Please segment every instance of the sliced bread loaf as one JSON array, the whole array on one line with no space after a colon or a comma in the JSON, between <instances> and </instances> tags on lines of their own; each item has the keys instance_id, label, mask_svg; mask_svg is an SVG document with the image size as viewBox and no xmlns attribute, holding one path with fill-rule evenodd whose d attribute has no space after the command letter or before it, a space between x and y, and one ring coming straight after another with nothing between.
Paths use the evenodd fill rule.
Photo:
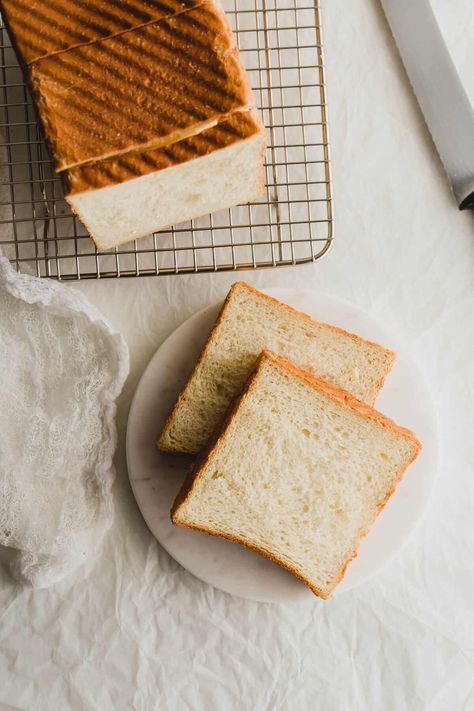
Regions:
<instances>
[{"instance_id":1,"label":"sliced bread loaf","mask_svg":"<svg viewBox=\"0 0 474 711\"><path fill-rule=\"evenodd\" d=\"M193 453L199 452L203 448L234 398L244 385L261 351L267 348L287 358L300 367L350 392L359 399L372 404L395 358L393 352L332 326L318 322L278 301L263 294L242 281L233 286L191 377L179 398L158 440L158 446L162 451Z\"/></svg>"},{"instance_id":2,"label":"sliced bread loaf","mask_svg":"<svg viewBox=\"0 0 474 711\"><path fill-rule=\"evenodd\" d=\"M328 598L344 575L347 565L356 554L360 541L393 492L407 467L418 455L421 445L413 434L340 389L297 368L287 361L264 351L242 395L211 445L190 474L172 508L172 523L230 539L264 555L292 572L322 598Z\"/></svg>"}]
</instances>

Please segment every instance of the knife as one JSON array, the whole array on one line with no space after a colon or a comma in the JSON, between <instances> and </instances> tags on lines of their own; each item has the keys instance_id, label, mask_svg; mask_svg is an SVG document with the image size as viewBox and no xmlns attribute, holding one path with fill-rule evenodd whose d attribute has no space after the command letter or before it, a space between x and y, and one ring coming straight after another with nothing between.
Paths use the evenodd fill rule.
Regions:
<instances>
[{"instance_id":1,"label":"knife","mask_svg":"<svg viewBox=\"0 0 474 711\"><path fill-rule=\"evenodd\" d=\"M474 209L474 109L463 86L443 38L429 0L381 0L382 5L408 76L449 179L460 210Z\"/></svg>"}]
</instances>

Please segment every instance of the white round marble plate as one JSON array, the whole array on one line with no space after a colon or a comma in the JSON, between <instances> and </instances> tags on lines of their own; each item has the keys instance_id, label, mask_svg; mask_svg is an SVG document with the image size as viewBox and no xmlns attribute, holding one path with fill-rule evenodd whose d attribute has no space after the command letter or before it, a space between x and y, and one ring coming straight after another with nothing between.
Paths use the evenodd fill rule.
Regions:
<instances>
[{"instance_id":1,"label":"white round marble plate","mask_svg":"<svg viewBox=\"0 0 474 711\"><path fill-rule=\"evenodd\" d=\"M130 482L138 505L150 530L165 549L186 569L202 580L230 594L259 601L270 602L300 601L315 598L309 589L276 564L236 544L171 525L169 511L191 462L188 457L161 454L155 447L156 438L178 395L190 374L221 307L220 302L197 313L173 332L157 351L144 373L135 393L129 416L127 434L127 459ZM411 467L368 535L361 544L358 557L349 565L346 575L335 594L354 588L369 578L400 549L416 525L427 502L436 471L436 420L430 394L421 373L409 358L404 355L395 340L372 318L353 306L318 292L294 289L268 289L267 293L321 321L328 322L394 349L398 355L397 361L377 401L377 408L400 424L414 430L424 445L421 455Z\"/></svg>"}]
</instances>

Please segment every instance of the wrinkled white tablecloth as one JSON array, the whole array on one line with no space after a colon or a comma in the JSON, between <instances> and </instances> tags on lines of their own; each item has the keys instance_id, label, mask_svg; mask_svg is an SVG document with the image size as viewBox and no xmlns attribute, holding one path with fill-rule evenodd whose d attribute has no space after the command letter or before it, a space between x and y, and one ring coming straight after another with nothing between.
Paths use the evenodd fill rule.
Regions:
<instances>
[{"instance_id":1,"label":"wrinkled white tablecloth","mask_svg":"<svg viewBox=\"0 0 474 711\"><path fill-rule=\"evenodd\" d=\"M431 382L440 417L441 457L439 476L427 515L401 554L370 583L321 605L273 606L234 599L196 580L170 559L148 532L131 495L125 466L124 436L129 403L142 370L163 339L188 316L224 294L236 275L172 277L76 284L124 335L130 347L132 370L119 405L120 450L117 458L116 521L98 554L72 578L48 590L19 589L0 568L0 707L43 711L146 711L158 709L168 711L471 711L474 707L474 508L473 398L474 215L457 212L444 174L410 89L377 0L330 0L324 9L338 242L326 259L313 266L245 274L257 286L306 286L345 298L379 318L402 339ZM461 0L472 23L462 29L474 44L471 0ZM458 20L444 8L444 22ZM455 24L446 34L457 37Z\"/></svg>"}]
</instances>

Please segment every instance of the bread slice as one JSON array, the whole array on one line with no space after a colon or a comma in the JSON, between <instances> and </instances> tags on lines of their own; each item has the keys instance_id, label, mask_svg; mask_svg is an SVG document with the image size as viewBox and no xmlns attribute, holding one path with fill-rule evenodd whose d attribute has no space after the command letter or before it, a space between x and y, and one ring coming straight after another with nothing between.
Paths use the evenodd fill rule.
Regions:
<instances>
[{"instance_id":1,"label":"bread slice","mask_svg":"<svg viewBox=\"0 0 474 711\"><path fill-rule=\"evenodd\" d=\"M333 326L318 322L278 301L263 294L242 281L232 287L193 373L178 400L158 440L159 449L172 452L197 453L203 448L234 398L245 383L262 349L269 349L289 359L302 368L347 390L359 399L372 405L395 358L395 353Z\"/></svg>"},{"instance_id":2,"label":"bread slice","mask_svg":"<svg viewBox=\"0 0 474 711\"><path fill-rule=\"evenodd\" d=\"M31 0L0 0L0 7L2 15L16 44L22 63L29 64L52 54L119 34L130 29L189 10L202 2L202 0L129 0L118 2L114 0L42 0L38 3Z\"/></svg>"},{"instance_id":3,"label":"bread slice","mask_svg":"<svg viewBox=\"0 0 474 711\"><path fill-rule=\"evenodd\" d=\"M265 131L258 114L255 110L250 112L239 112L212 128L164 148L129 154L77 167L65 172L65 196L73 210L86 226L97 247L103 250L151 233L173 224L191 219L218 209L256 200L265 191L263 157L265 145Z\"/></svg>"},{"instance_id":4,"label":"bread slice","mask_svg":"<svg viewBox=\"0 0 474 711\"><path fill-rule=\"evenodd\" d=\"M82 45L37 61L29 69L32 88L57 171L133 151L166 146L211 127L237 111L246 111L255 104L230 26L224 13L214 0L205 0L202 4L188 11L94 43Z\"/></svg>"},{"instance_id":5,"label":"bread slice","mask_svg":"<svg viewBox=\"0 0 474 711\"><path fill-rule=\"evenodd\" d=\"M359 543L393 492L406 469L419 453L421 445L414 435L342 390L297 368L289 362L268 352L264 352L250 381L214 442L188 477L174 504L171 515L173 523L234 541L264 555L293 573L321 598L327 599L343 577L348 564L357 553Z\"/></svg>"}]
</instances>

